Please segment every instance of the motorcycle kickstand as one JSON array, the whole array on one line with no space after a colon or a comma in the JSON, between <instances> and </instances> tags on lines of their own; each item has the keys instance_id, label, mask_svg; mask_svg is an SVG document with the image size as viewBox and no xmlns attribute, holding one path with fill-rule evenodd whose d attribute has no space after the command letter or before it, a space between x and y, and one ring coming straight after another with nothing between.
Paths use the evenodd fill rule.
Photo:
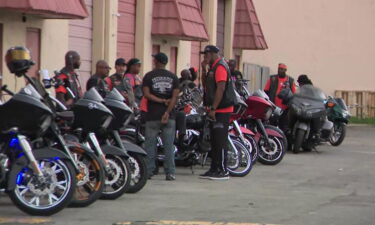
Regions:
<instances>
[{"instance_id":1,"label":"motorcycle kickstand","mask_svg":"<svg viewBox=\"0 0 375 225\"><path fill-rule=\"evenodd\" d=\"M195 173L194 168L192 164L190 167L192 174L193 176Z\"/></svg>"}]
</instances>

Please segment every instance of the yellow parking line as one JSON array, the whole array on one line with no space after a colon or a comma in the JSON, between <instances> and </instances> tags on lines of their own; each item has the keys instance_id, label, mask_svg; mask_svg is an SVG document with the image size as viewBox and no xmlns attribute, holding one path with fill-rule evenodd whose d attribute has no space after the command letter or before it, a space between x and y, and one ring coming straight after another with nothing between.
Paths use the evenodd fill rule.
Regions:
<instances>
[{"instance_id":1,"label":"yellow parking line","mask_svg":"<svg viewBox=\"0 0 375 225\"><path fill-rule=\"evenodd\" d=\"M0 217L0 224L7 224L11 223L16 224L41 224L49 223L53 222L49 219L37 218L14 218Z\"/></svg>"},{"instance_id":2,"label":"yellow parking line","mask_svg":"<svg viewBox=\"0 0 375 225\"><path fill-rule=\"evenodd\" d=\"M276 224L254 223L242 223L222 222L217 222L197 221L175 221L167 220L164 220L160 221L140 222L121 222L113 224L115 225L278 225Z\"/></svg>"}]
</instances>

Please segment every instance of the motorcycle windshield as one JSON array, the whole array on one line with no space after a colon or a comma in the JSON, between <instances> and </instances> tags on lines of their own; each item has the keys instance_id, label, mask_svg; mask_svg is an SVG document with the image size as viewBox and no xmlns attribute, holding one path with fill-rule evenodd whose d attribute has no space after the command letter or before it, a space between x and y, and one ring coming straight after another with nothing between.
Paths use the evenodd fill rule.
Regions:
<instances>
[{"instance_id":1,"label":"motorcycle windshield","mask_svg":"<svg viewBox=\"0 0 375 225\"><path fill-rule=\"evenodd\" d=\"M255 91L253 94L253 96L259 97L265 99L269 99L269 97L264 91L259 89L260 90Z\"/></svg>"},{"instance_id":2,"label":"motorcycle windshield","mask_svg":"<svg viewBox=\"0 0 375 225\"><path fill-rule=\"evenodd\" d=\"M108 99L116 100L117 101L124 102L125 100L125 99L121 94L116 88L113 88L113 90L107 94L105 98Z\"/></svg>"},{"instance_id":3,"label":"motorcycle windshield","mask_svg":"<svg viewBox=\"0 0 375 225\"><path fill-rule=\"evenodd\" d=\"M338 105L344 110L348 111L348 108L345 102L342 98L337 98L335 99Z\"/></svg>"},{"instance_id":4,"label":"motorcycle windshield","mask_svg":"<svg viewBox=\"0 0 375 225\"><path fill-rule=\"evenodd\" d=\"M296 96L309 99L325 102L323 101L326 99L325 95L320 89L315 87L311 85L303 85L303 86L299 88L299 90L296 94Z\"/></svg>"},{"instance_id":5,"label":"motorcycle windshield","mask_svg":"<svg viewBox=\"0 0 375 225\"><path fill-rule=\"evenodd\" d=\"M104 102L104 100L96 89L95 87L91 88L90 90L86 91L82 98L83 99L84 99L100 102Z\"/></svg>"},{"instance_id":6,"label":"motorcycle windshield","mask_svg":"<svg viewBox=\"0 0 375 225\"><path fill-rule=\"evenodd\" d=\"M41 100L42 100L42 97L34 87L30 84L28 84L28 85L24 87L24 88L20 90L19 94L28 95L36 99Z\"/></svg>"}]
</instances>

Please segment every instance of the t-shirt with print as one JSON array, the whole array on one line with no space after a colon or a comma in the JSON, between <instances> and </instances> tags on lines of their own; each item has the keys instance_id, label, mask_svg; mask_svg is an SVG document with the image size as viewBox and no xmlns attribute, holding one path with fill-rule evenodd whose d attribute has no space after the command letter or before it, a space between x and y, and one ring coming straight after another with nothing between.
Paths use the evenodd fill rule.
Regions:
<instances>
[{"instance_id":1,"label":"t-shirt with print","mask_svg":"<svg viewBox=\"0 0 375 225\"><path fill-rule=\"evenodd\" d=\"M156 69L146 74L143 80L143 85L150 88L150 93L160 98L164 99L168 99L172 98L173 90L178 89L179 87L179 81L176 75L167 70L163 69ZM167 109L167 107L165 104L152 101L148 100L146 119L146 121L160 120ZM170 118L174 120L174 112L171 112Z\"/></svg>"}]
</instances>

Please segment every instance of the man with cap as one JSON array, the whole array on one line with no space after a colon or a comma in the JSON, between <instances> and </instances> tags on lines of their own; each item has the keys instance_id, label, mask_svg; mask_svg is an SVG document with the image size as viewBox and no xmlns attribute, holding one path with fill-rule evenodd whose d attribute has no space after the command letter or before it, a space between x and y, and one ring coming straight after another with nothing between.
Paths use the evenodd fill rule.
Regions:
<instances>
[{"instance_id":1,"label":"man with cap","mask_svg":"<svg viewBox=\"0 0 375 225\"><path fill-rule=\"evenodd\" d=\"M109 91L109 86L107 82L105 80L108 76L111 69L108 64L105 60L98 60L96 64L96 69L95 74L90 77L86 84L86 89L88 90L94 87L96 88L102 97L105 97L106 95L110 90Z\"/></svg>"},{"instance_id":2,"label":"man with cap","mask_svg":"<svg viewBox=\"0 0 375 225\"><path fill-rule=\"evenodd\" d=\"M207 108L208 112L208 119L212 121L210 129L211 133L211 157L212 159L210 169L199 177L203 179L220 180L225 180L229 179L229 174L227 170L227 152L225 149L227 145L228 129L230 116L234 109L235 95L231 80L230 69L224 58L220 57L219 52L220 50L216 46L208 45L201 54L204 54L204 59L202 63L202 81L204 89L204 104Z\"/></svg>"},{"instance_id":3,"label":"man with cap","mask_svg":"<svg viewBox=\"0 0 375 225\"><path fill-rule=\"evenodd\" d=\"M126 62L124 58L118 58L115 62L115 68L116 72L110 76L105 79L105 80L108 85L110 91L114 88L116 88L125 98L131 108L134 104L134 97L133 90L130 84L130 80L125 77L126 66Z\"/></svg>"},{"instance_id":4,"label":"man with cap","mask_svg":"<svg viewBox=\"0 0 375 225\"><path fill-rule=\"evenodd\" d=\"M155 169L156 165L155 165L157 142L157 138L160 134L162 141L165 154L164 167L166 175L166 180L170 181L175 180L175 173L174 150L173 145L175 134L176 125L174 108L179 94L179 81L176 75L166 69L166 65L168 62L168 58L165 54L160 52L160 53L153 55L153 59L154 69L146 74L143 79L143 90L144 96L147 100L147 111L145 117L145 149L147 152L147 169L150 179Z\"/></svg>"},{"instance_id":5,"label":"man with cap","mask_svg":"<svg viewBox=\"0 0 375 225\"><path fill-rule=\"evenodd\" d=\"M294 81L294 79L286 74L287 68L286 64L280 63L278 67L278 74L274 75L271 76L267 82L265 86L264 90L268 95L271 101L277 106L284 110L284 111L278 122L279 127L285 132L286 130L287 132L288 124L288 106L283 104L283 100L278 96L281 91L286 88L290 88L290 89L294 94L296 91L296 87Z\"/></svg>"}]
</instances>

